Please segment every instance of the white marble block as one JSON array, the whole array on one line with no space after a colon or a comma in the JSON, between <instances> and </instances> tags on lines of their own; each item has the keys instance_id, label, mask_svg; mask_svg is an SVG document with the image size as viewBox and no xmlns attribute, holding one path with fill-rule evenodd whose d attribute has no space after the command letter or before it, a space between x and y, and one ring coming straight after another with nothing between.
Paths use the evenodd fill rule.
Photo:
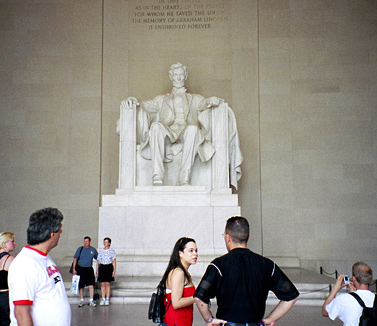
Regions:
<instances>
[{"instance_id":1,"label":"white marble block","mask_svg":"<svg viewBox=\"0 0 377 326\"><path fill-rule=\"evenodd\" d=\"M199 187L188 187L187 192L181 187L148 187L142 191L136 191L125 194L109 195L103 196L103 204L100 208L99 221L99 246L103 238L109 236L112 240L112 246L117 254L117 274L131 276L161 275L166 267L175 242L180 237L191 237L195 239L198 245L199 257L197 266L190 269L193 274L199 276L203 273L208 263L215 257L226 252L223 237L225 222L228 217L235 215L240 215L240 208L237 203L237 195L231 194L213 194L209 191L205 191ZM200 188L198 192L191 188ZM176 193L172 190L176 188Z\"/></svg>"}]
</instances>

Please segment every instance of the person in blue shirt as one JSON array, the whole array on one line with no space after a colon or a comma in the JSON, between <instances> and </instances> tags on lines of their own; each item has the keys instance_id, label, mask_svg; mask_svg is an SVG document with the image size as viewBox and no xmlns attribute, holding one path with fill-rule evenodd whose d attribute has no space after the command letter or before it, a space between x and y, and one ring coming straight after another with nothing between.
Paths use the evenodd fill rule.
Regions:
<instances>
[{"instance_id":1,"label":"person in blue shirt","mask_svg":"<svg viewBox=\"0 0 377 326\"><path fill-rule=\"evenodd\" d=\"M95 276L93 266L92 268L93 259L97 260L98 254L95 248L90 246L91 242L91 238L87 235L84 239L84 246L78 248L74 256L73 263L73 275L80 275L79 289L80 299L79 307L82 307L84 304L84 287L89 285L89 292L90 300L89 305L95 307L96 305L95 301L93 300L95 280Z\"/></svg>"}]
</instances>

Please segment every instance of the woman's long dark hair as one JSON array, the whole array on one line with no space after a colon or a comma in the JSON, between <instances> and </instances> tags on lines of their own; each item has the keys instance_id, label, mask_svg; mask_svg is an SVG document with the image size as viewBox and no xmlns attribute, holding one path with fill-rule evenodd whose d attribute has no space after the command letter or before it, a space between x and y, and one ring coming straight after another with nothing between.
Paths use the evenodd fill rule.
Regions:
<instances>
[{"instance_id":1,"label":"woman's long dark hair","mask_svg":"<svg viewBox=\"0 0 377 326\"><path fill-rule=\"evenodd\" d=\"M169 263L161 281L164 286L166 286L166 282L169 274L172 270L178 267L182 269L187 280L187 284L185 281L185 285L191 283L191 277L187 270L186 270L182 264L180 259L179 252L183 252L187 244L187 243L192 242L196 243L194 239L185 237L181 237L183 238L178 239L174 246L173 251L171 255Z\"/></svg>"}]
</instances>

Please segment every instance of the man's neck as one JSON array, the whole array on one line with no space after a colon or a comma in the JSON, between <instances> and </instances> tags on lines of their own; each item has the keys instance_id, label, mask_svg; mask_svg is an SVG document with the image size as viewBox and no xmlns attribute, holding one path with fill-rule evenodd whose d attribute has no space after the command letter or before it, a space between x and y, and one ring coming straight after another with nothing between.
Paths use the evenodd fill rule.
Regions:
<instances>
[{"instance_id":1,"label":"man's neck","mask_svg":"<svg viewBox=\"0 0 377 326\"><path fill-rule=\"evenodd\" d=\"M243 249L247 248L247 244L234 244L234 243L230 245L229 251L231 251L231 250L240 248Z\"/></svg>"},{"instance_id":2,"label":"man's neck","mask_svg":"<svg viewBox=\"0 0 377 326\"><path fill-rule=\"evenodd\" d=\"M29 247L36 250L46 254L48 254L51 249L48 244L47 242L45 242L35 245L29 245L28 243L28 247Z\"/></svg>"},{"instance_id":3,"label":"man's neck","mask_svg":"<svg viewBox=\"0 0 377 326\"><path fill-rule=\"evenodd\" d=\"M360 283L358 287L355 288L358 290L369 290L369 285L361 284Z\"/></svg>"}]
</instances>

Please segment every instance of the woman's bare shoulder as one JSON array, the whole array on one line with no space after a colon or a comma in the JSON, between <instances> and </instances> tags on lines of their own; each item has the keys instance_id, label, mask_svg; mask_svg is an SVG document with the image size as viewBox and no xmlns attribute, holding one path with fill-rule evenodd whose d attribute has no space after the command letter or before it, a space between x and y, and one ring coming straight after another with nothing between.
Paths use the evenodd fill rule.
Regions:
<instances>
[{"instance_id":1,"label":"woman's bare shoulder","mask_svg":"<svg viewBox=\"0 0 377 326\"><path fill-rule=\"evenodd\" d=\"M4 268L6 270L10 269L9 268L9 267L13 261L15 257L11 255L10 254L8 259L5 258L4 256L5 259L3 260L7 259L6 260Z\"/></svg>"},{"instance_id":2,"label":"woman's bare shoulder","mask_svg":"<svg viewBox=\"0 0 377 326\"><path fill-rule=\"evenodd\" d=\"M167 280L167 288L170 288L171 283L184 280L184 273L182 269L178 267L169 272Z\"/></svg>"},{"instance_id":3,"label":"woman's bare shoulder","mask_svg":"<svg viewBox=\"0 0 377 326\"><path fill-rule=\"evenodd\" d=\"M174 269L169 273L169 276L171 279L184 278L184 273L182 269L178 267Z\"/></svg>"}]
</instances>

